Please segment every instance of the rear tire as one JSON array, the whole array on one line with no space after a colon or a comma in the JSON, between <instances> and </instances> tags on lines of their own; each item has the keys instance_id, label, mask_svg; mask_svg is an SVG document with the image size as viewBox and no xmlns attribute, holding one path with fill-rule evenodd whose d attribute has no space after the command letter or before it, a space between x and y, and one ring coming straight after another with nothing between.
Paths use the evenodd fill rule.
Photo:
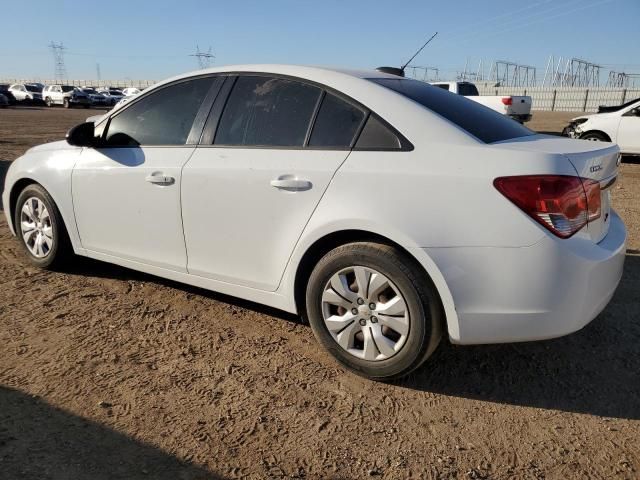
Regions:
<instances>
[{"instance_id":1,"label":"rear tire","mask_svg":"<svg viewBox=\"0 0 640 480\"><path fill-rule=\"evenodd\" d=\"M435 351L441 336L441 326L444 318L442 306L435 286L413 259L396 248L378 243L358 242L337 247L319 260L309 279L306 292L306 309L310 324L316 338L342 365L360 375L379 380L391 380L404 376L420 366Z\"/></svg>"},{"instance_id":2,"label":"rear tire","mask_svg":"<svg viewBox=\"0 0 640 480\"><path fill-rule=\"evenodd\" d=\"M45 101L45 105L48 107L52 107L52 102L50 97L46 97Z\"/></svg>"},{"instance_id":3,"label":"rear tire","mask_svg":"<svg viewBox=\"0 0 640 480\"><path fill-rule=\"evenodd\" d=\"M610 142L610 140L605 134L598 132L594 131L592 132L587 132L580 136L580 139L591 141Z\"/></svg>"},{"instance_id":4,"label":"rear tire","mask_svg":"<svg viewBox=\"0 0 640 480\"><path fill-rule=\"evenodd\" d=\"M63 104L64 108L71 108L71 104L68 98L64 98L63 100Z\"/></svg>"},{"instance_id":5,"label":"rear tire","mask_svg":"<svg viewBox=\"0 0 640 480\"><path fill-rule=\"evenodd\" d=\"M30 263L41 268L51 270L58 269L66 263L72 257L73 251L63 220L55 203L46 190L38 184L31 184L24 188L18 197L14 213L14 224L17 235Z\"/></svg>"}]
</instances>

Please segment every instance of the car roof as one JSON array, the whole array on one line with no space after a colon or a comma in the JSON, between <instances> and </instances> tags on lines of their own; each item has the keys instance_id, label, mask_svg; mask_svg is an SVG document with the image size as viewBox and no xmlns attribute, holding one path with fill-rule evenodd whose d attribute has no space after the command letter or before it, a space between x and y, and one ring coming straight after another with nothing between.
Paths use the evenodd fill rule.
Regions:
<instances>
[{"instance_id":1,"label":"car roof","mask_svg":"<svg viewBox=\"0 0 640 480\"><path fill-rule=\"evenodd\" d=\"M194 71L179 75L166 80L160 83L166 83L198 75L218 73L260 73L282 75L297 77L305 79L314 80L324 84L323 80L327 80L331 83L345 77L353 77L362 79L375 78L392 78L397 79L400 77L393 75L384 73L371 69L353 69L338 67L310 66L300 65L278 64L244 64L240 65L232 65L217 67Z\"/></svg>"}]
</instances>

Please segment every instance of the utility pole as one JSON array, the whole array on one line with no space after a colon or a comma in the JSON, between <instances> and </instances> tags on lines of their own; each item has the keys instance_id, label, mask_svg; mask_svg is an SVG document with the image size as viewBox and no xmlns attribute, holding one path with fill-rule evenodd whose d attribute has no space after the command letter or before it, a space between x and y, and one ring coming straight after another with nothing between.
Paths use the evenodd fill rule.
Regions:
<instances>
[{"instance_id":1,"label":"utility pole","mask_svg":"<svg viewBox=\"0 0 640 480\"><path fill-rule=\"evenodd\" d=\"M202 69L210 68L212 64L215 57L211 52L212 50L211 45L206 53L201 51L197 45L196 53L188 55L197 58L199 68Z\"/></svg>"},{"instance_id":2,"label":"utility pole","mask_svg":"<svg viewBox=\"0 0 640 480\"><path fill-rule=\"evenodd\" d=\"M62 82L66 79L67 75L66 68L64 60L64 51L67 48L63 46L62 42L56 43L52 41L48 45L53 55L54 59L54 79L58 82Z\"/></svg>"}]
</instances>

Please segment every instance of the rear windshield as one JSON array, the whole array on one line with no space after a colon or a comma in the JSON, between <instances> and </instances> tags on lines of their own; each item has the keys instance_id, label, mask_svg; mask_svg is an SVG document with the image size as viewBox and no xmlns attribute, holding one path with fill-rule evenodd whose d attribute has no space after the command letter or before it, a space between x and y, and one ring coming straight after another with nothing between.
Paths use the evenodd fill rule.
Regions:
<instances>
[{"instance_id":1,"label":"rear windshield","mask_svg":"<svg viewBox=\"0 0 640 480\"><path fill-rule=\"evenodd\" d=\"M369 80L388 88L418 103L448 120L485 143L491 143L536 134L517 122L480 104L468 99L461 95L457 95L417 80L406 79L373 78Z\"/></svg>"},{"instance_id":2,"label":"rear windshield","mask_svg":"<svg viewBox=\"0 0 640 480\"><path fill-rule=\"evenodd\" d=\"M61 87L63 92L69 92L75 90L76 87L72 86L64 85Z\"/></svg>"},{"instance_id":3,"label":"rear windshield","mask_svg":"<svg viewBox=\"0 0 640 480\"><path fill-rule=\"evenodd\" d=\"M459 83L458 86L458 93L459 95L468 96L477 96L480 94L479 93L475 85L471 83Z\"/></svg>"}]
</instances>

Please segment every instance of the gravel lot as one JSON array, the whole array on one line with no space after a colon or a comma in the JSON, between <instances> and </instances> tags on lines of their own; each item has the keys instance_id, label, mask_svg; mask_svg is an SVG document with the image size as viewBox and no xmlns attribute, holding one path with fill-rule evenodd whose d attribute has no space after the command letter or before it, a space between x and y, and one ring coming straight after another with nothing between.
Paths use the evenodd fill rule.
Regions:
<instances>
[{"instance_id":1,"label":"gravel lot","mask_svg":"<svg viewBox=\"0 0 640 480\"><path fill-rule=\"evenodd\" d=\"M460 347L443 342L426 367L397 385L370 382L343 371L316 343L309 328L291 316L235 299L94 261L80 260L64 273L49 273L27 266L18 243L9 233L4 217L0 223L0 479L38 479L363 478L506 478L640 478L640 162L627 158L614 193L614 205L630 229L624 278L613 301L595 321L577 334L551 341L511 345ZM11 161L33 145L62 138L66 130L92 113L85 110L23 109L0 110L0 179ZM536 112L531 127L540 131L558 132L572 114Z\"/></svg>"}]
</instances>

